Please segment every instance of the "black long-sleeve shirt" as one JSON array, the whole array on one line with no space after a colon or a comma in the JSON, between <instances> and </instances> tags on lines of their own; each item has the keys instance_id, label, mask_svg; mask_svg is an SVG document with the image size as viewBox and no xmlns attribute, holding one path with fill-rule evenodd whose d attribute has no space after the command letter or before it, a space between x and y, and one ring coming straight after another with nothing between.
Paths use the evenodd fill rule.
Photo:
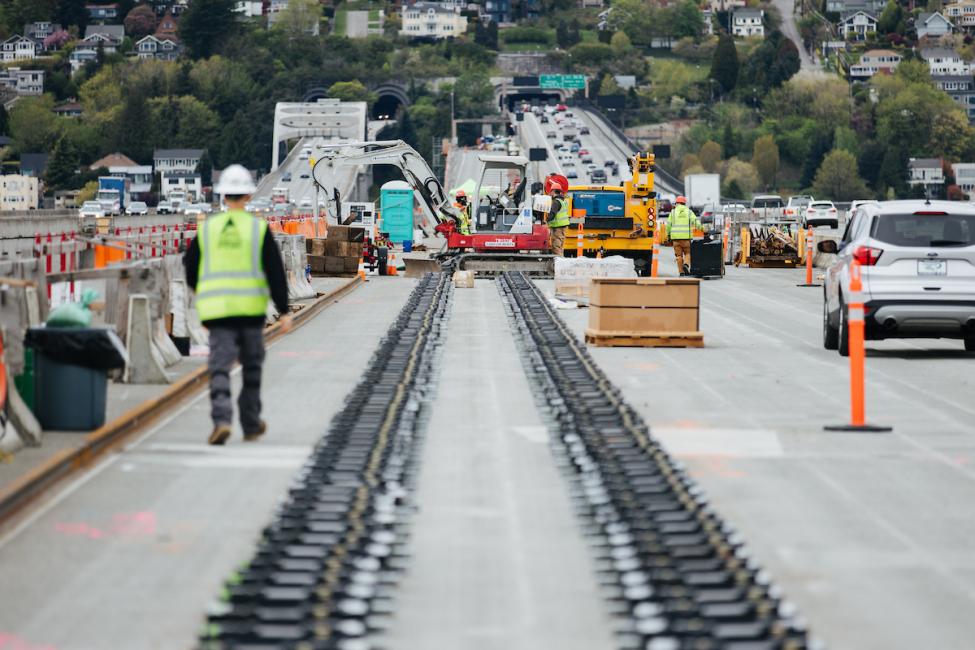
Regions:
<instances>
[{"instance_id":1,"label":"black long-sleeve shirt","mask_svg":"<svg viewBox=\"0 0 975 650\"><path fill-rule=\"evenodd\" d=\"M271 231L266 230L262 247L262 267L268 283L271 297L279 313L284 314L288 313L288 286L283 261ZM186 273L187 285L196 292L198 281L200 258L200 250L197 238L194 238L186 252L183 261ZM206 325L215 326L235 327L254 326L263 326L265 322L265 316L257 317L231 317L206 321Z\"/></svg>"}]
</instances>

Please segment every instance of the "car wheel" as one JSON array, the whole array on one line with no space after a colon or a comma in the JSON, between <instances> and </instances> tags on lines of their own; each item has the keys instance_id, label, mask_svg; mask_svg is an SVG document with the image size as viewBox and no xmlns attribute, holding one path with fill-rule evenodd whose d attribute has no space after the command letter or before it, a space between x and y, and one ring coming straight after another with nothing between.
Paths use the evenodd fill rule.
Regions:
<instances>
[{"instance_id":1,"label":"car wheel","mask_svg":"<svg viewBox=\"0 0 975 650\"><path fill-rule=\"evenodd\" d=\"M849 329L847 307L841 301L839 309L839 319L840 319L838 331L838 351L841 356L846 357L849 355Z\"/></svg>"},{"instance_id":2,"label":"car wheel","mask_svg":"<svg viewBox=\"0 0 975 650\"><path fill-rule=\"evenodd\" d=\"M975 337L965 337L964 342L965 350L969 352L975 352Z\"/></svg>"},{"instance_id":3,"label":"car wheel","mask_svg":"<svg viewBox=\"0 0 975 650\"><path fill-rule=\"evenodd\" d=\"M840 333L838 328L832 326L829 321L828 303L824 294L823 309L823 340L824 348L828 350L837 350L839 347L839 337Z\"/></svg>"}]
</instances>

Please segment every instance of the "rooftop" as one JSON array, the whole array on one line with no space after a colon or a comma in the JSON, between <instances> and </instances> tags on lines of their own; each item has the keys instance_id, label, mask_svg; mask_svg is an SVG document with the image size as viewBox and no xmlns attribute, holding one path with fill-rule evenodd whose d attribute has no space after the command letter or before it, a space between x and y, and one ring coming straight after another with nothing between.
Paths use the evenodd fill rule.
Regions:
<instances>
[{"instance_id":1,"label":"rooftop","mask_svg":"<svg viewBox=\"0 0 975 650\"><path fill-rule=\"evenodd\" d=\"M153 159L178 158L192 158L201 157L205 150L203 149L156 149L153 154Z\"/></svg>"},{"instance_id":2,"label":"rooftop","mask_svg":"<svg viewBox=\"0 0 975 650\"><path fill-rule=\"evenodd\" d=\"M909 159L908 168L930 168L934 167L938 168L942 168L942 160L935 158L917 158L913 159Z\"/></svg>"},{"instance_id":3,"label":"rooftop","mask_svg":"<svg viewBox=\"0 0 975 650\"><path fill-rule=\"evenodd\" d=\"M108 155L92 163L90 167L93 169L101 168L120 167L133 167L139 165L134 161L120 152L116 152Z\"/></svg>"}]
</instances>

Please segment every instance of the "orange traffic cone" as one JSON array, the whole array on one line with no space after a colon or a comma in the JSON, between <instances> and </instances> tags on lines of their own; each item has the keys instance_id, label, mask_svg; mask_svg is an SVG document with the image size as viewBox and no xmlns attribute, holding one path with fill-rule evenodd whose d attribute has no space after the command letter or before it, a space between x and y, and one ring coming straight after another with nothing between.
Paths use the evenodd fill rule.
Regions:
<instances>
[{"instance_id":1,"label":"orange traffic cone","mask_svg":"<svg viewBox=\"0 0 975 650\"><path fill-rule=\"evenodd\" d=\"M397 262L396 263L395 249L391 247L388 251L387 270L387 275L392 276L398 275Z\"/></svg>"},{"instance_id":2,"label":"orange traffic cone","mask_svg":"<svg viewBox=\"0 0 975 650\"><path fill-rule=\"evenodd\" d=\"M363 254L364 253L360 252L360 257L359 261L357 274L358 278L363 281L367 281L367 274Z\"/></svg>"}]
</instances>

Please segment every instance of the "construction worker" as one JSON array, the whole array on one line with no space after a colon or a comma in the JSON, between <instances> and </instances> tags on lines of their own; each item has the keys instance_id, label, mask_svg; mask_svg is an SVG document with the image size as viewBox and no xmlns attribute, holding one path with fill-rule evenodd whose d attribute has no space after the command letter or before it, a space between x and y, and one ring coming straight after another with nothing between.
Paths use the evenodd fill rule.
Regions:
<instances>
[{"instance_id":1,"label":"construction worker","mask_svg":"<svg viewBox=\"0 0 975 650\"><path fill-rule=\"evenodd\" d=\"M263 335L269 295L279 312L282 332L291 330L291 317L288 307L288 287L282 258L266 222L245 211L244 207L256 189L250 173L241 165L231 165L224 170L213 190L223 196L227 211L206 218L184 256L187 283L196 293L196 307L203 325L209 329L209 363L212 428L208 444L223 445L230 436L233 417L230 370L239 358L243 371L243 386L237 402L245 441L257 440L266 430L266 423L261 417L261 374L265 355Z\"/></svg>"},{"instance_id":2,"label":"construction worker","mask_svg":"<svg viewBox=\"0 0 975 650\"><path fill-rule=\"evenodd\" d=\"M470 205L464 190L458 190L455 196L455 200L454 207L457 208L461 216L461 220L458 227L459 233L466 235L470 235Z\"/></svg>"},{"instance_id":3,"label":"construction worker","mask_svg":"<svg viewBox=\"0 0 975 650\"><path fill-rule=\"evenodd\" d=\"M558 174L552 174L545 180L545 193L552 197L552 203L547 222L549 230L549 244L554 255L563 256L566 229L570 222L568 202L564 197L568 189L568 178Z\"/></svg>"},{"instance_id":4,"label":"construction worker","mask_svg":"<svg viewBox=\"0 0 975 650\"><path fill-rule=\"evenodd\" d=\"M677 196L674 207L669 214L667 224L667 235L673 244L679 275L688 275L690 271L690 248L694 227L701 228L701 224L694 212L686 206L687 200L685 196Z\"/></svg>"}]
</instances>

